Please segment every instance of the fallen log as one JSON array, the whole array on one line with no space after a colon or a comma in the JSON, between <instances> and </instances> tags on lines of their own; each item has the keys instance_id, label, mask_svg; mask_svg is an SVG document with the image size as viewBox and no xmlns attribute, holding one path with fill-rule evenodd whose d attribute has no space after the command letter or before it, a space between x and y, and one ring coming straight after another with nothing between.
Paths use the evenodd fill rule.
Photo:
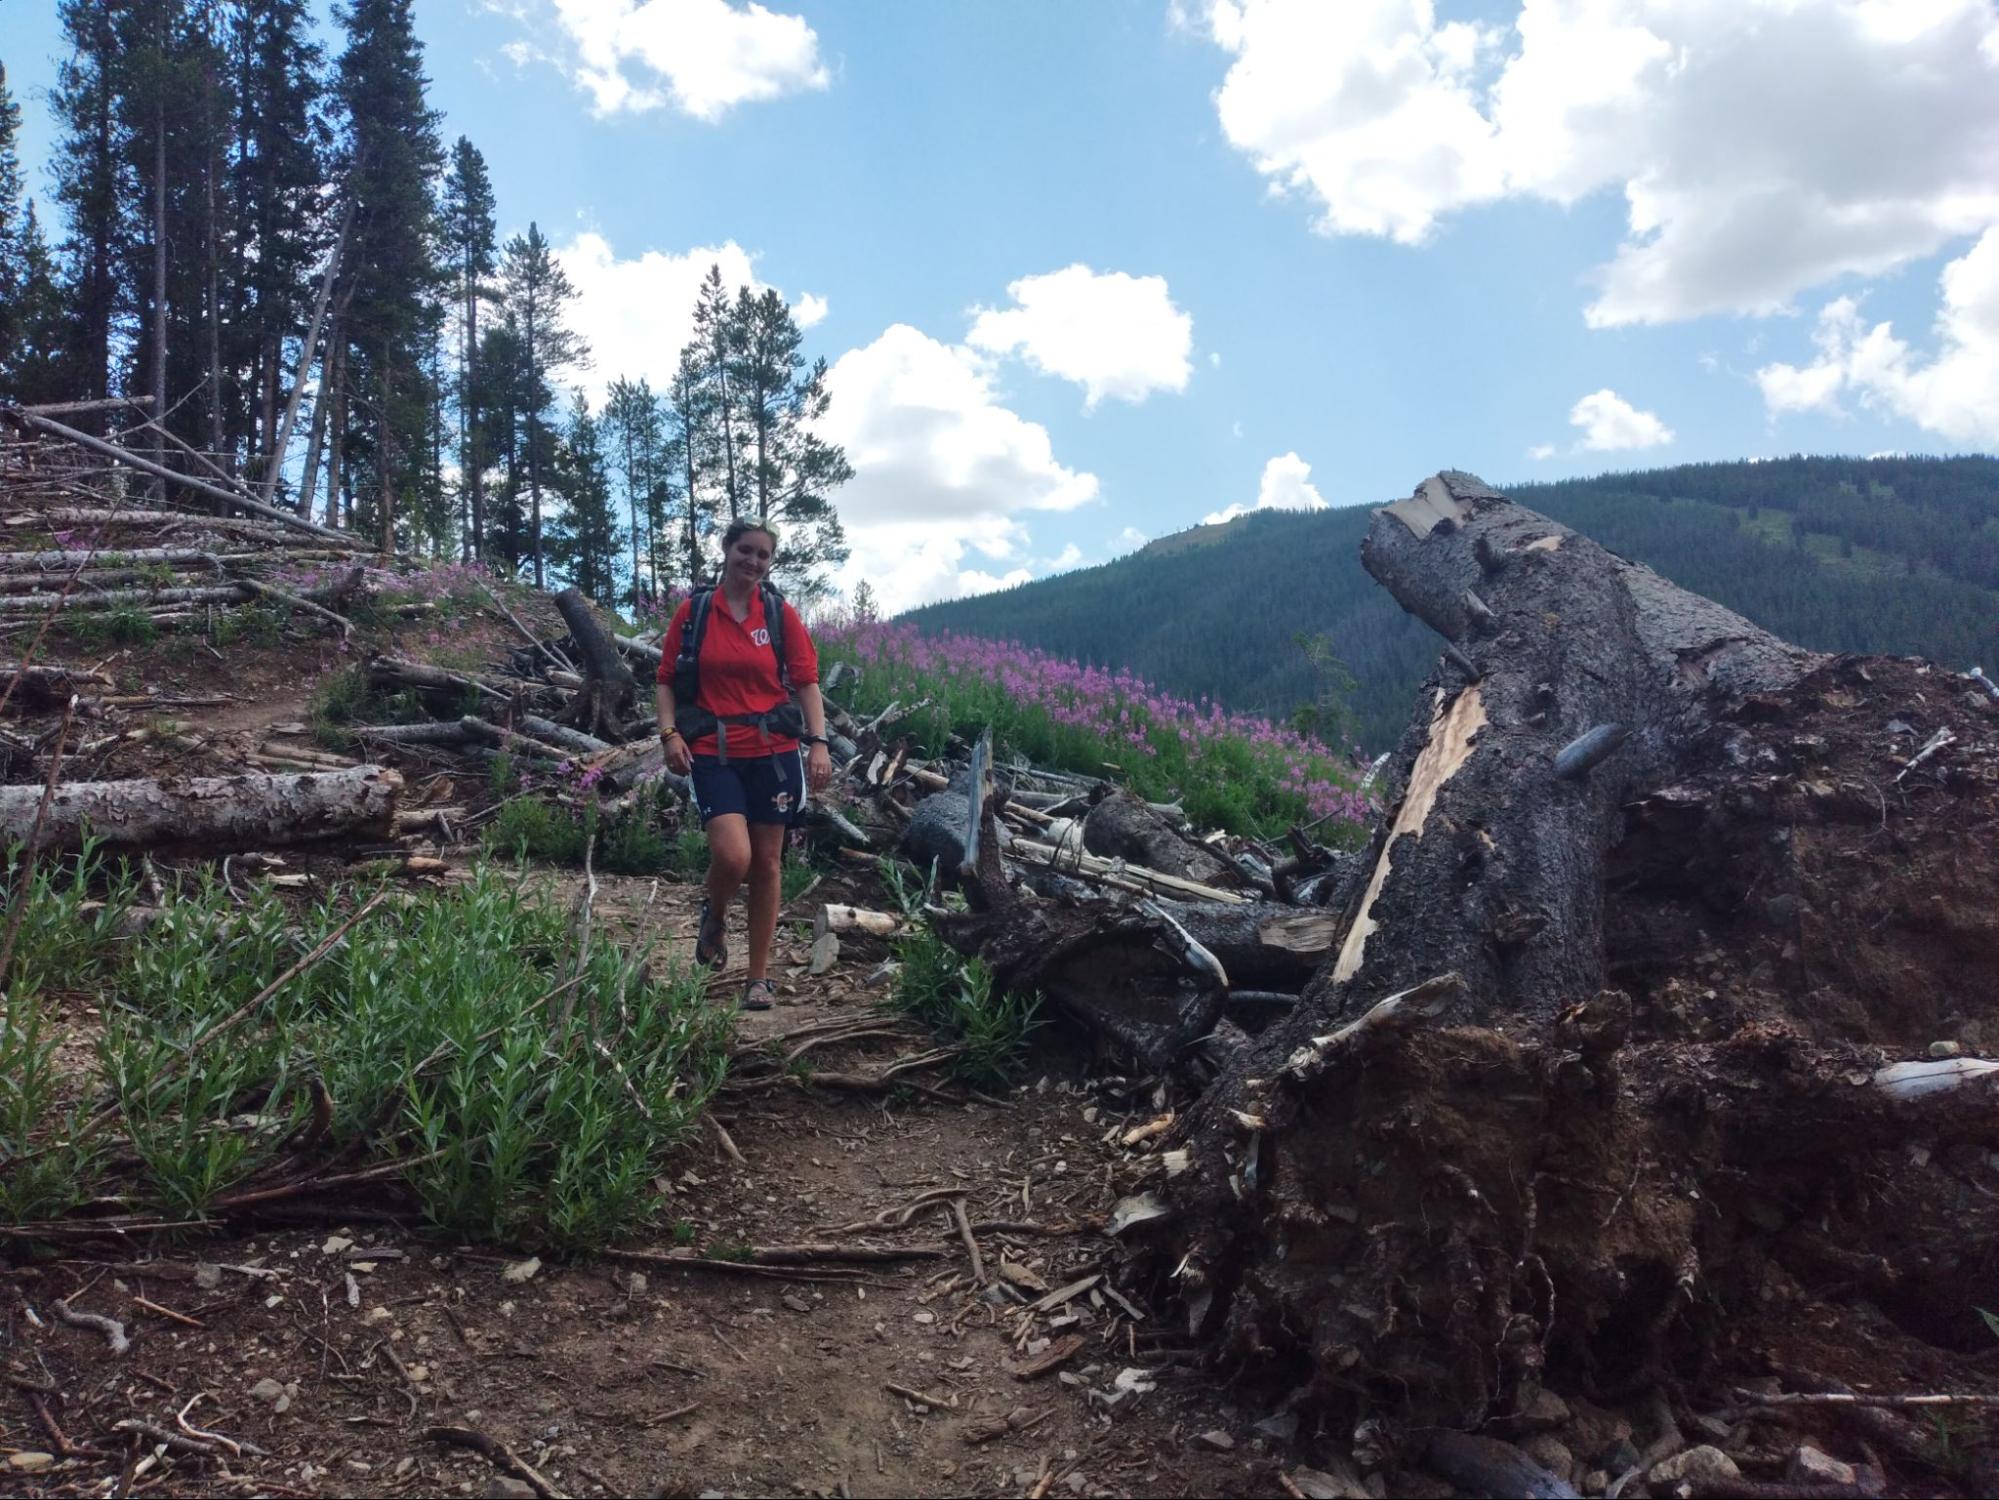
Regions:
<instances>
[{"instance_id":1,"label":"fallen log","mask_svg":"<svg viewBox=\"0 0 1999 1500\"><path fill-rule=\"evenodd\" d=\"M509 695L480 678L425 664L378 656L368 663L368 673L371 685L392 688L409 688L424 692L455 694L460 700L465 692L476 692L494 701L507 702Z\"/></svg>"},{"instance_id":2,"label":"fallen log","mask_svg":"<svg viewBox=\"0 0 1999 1500\"><path fill-rule=\"evenodd\" d=\"M37 613L57 607L70 614L106 611L119 608L217 603L241 604L255 592L245 583L231 583L218 586L121 589L90 593L74 593L68 596L51 593L0 596L0 614Z\"/></svg>"},{"instance_id":3,"label":"fallen log","mask_svg":"<svg viewBox=\"0 0 1999 1500\"><path fill-rule=\"evenodd\" d=\"M1208 885L1144 867L1025 839L1016 839L1007 848L1007 857L1022 862L1037 862L1057 870L1086 879L1113 879L1138 884L1159 894L1230 904L1241 904L1247 900L1240 893Z\"/></svg>"},{"instance_id":4,"label":"fallen log","mask_svg":"<svg viewBox=\"0 0 1999 1500\"><path fill-rule=\"evenodd\" d=\"M247 848L294 844L335 836L388 836L403 782L396 772L379 766L364 765L341 771L68 784L56 789L40 832L41 848L75 850L87 836L114 847L147 847L170 844ZM26 844L34 828L41 787L0 787L0 844Z\"/></svg>"},{"instance_id":5,"label":"fallen log","mask_svg":"<svg viewBox=\"0 0 1999 1500\"><path fill-rule=\"evenodd\" d=\"M574 753L567 745L551 743L516 729L507 729L474 715L464 715L457 722L467 737L498 749L524 753L556 762L572 759Z\"/></svg>"},{"instance_id":6,"label":"fallen log","mask_svg":"<svg viewBox=\"0 0 1999 1500\"><path fill-rule=\"evenodd\" d=\"M356 738L393 744L438 744L449 745L465 743L473 737L459 721L438 723L423 722L406 724L366 725L344 726L343 732Z\"/></svg>"},{"instance_id":7,"label":"fallen log","mask_svg":"<svg viewBox=\"0 0 1999 1500\"><path fill-rule=\"evenodd\" d=\"M65 439L92 452L150 476L174 484L294 530L359 550L362 545L349 536L317 525L294 514L140 457L119 445L30 412L14 409L6 414L36 430Z\"/></svg>"},{"instance_id":8,"label":"fallen log","mask_svg":"<svg viewBox=\"0 0 1999 1500\"><path fill-rule=\"evenodd\" d=\"M1160 900L1160 907L1221 961L1234 984L1245 988L1295 991L1303 987L1338 944L1344 925L1338 913L1318 908L1300 908L1273 902L1218 903Z\"/></svg>"},{"instance_id":9,"label":"fallen log","mask_svg":"<svg viewBox=\"0 0 1999 1500\"><path fill-rule=\"evenodd\" d=\"M618 726L631 712L637 693L636 680L611 636L601 627L581 591L570 587L555 596L554 602L578 647L584 671L584 685L560 716L563 721L596 737L622 739Z\"/></svg>"},{"instance_id":10,"label":"fallen log","mask_svg":"<svg viewBox=\"0 0 1999 1500\"><path fill-rule=\"evenodd\" d=\"M614 748L610 742L532 714L520 713L514 719L519 729L537 738L584 755L599 755Z\"/></svg>"},{"instance_id":11,"label":"fallen log","mask_svg":"<svg viewBox=\"0 0 1999 1500\"><path fill-rule=\"evenodd\" d=\"M1168 818L1130 791L1111 789L1089 811L1082 821L1084 848L1105 859L1117 859L1170 876L1221 889L1238 887L1243 875L1228 862L1181 833Z\"/></svg>"}]
</instances>

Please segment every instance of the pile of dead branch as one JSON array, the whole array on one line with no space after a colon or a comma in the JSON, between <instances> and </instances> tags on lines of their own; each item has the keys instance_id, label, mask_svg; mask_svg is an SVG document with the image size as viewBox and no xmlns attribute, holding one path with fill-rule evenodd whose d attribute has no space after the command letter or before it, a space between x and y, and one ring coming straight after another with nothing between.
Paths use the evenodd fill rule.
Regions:
<instances>
[{"instance_id":1,"label":"pile of dead branch","mask_svg":"<svg viewBox=\"0 0 1999 1500\"><path fill-rule=\"evenodd\" d=\"M218 619L244 606L259 605L299 612L347 635L354 627L340 608L364 591L364 576L355 559L369 548L352 534L322 527L271 501L270 493L226 472L213 457L188 448L146 417L139 400L118 399L53 407L0 407L0 538L45 537L42 543L0 551L0 634L26 634L53 609L72 622L115 613L154 628L202 627L213 636ZM138 449L162 439L173 444L187 471L168 470ZM93 435L70 422L107 415L115 424L108 436ZM287 576L322 579L302 588L284 582Z\"/></svg>"}]
</instances>

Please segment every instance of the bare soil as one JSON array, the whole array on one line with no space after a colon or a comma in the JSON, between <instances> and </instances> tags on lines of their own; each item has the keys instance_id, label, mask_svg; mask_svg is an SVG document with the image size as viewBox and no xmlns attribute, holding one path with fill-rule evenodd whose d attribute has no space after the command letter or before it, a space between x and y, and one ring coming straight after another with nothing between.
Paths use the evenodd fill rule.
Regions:
<instances>
[{"instance_id":1,"label":"bare soil","mask_svg":"<svg viewBox=\"0 0 1999 1500\"><path fill-rule=\"evenodd\" d=\"M388 1196L297 1206L246 1231L16 1261L0 1273L0 1489L33 1494L521 1494L489 1459L426 1437L433 1427L471 1428L503 1444L562 1494L1293 1494L1300 1464L1344 1472L1357 1436L1283 1411L1340 1366L1195 1347L1166 1279L1121 1282L1122 1245L1103 1231L1117 1201L1149 1182L1159 1137L1127 1150L1119 1140L1174 1105L1153 1082L1124 1078L1051 1026L1020 1087L1005 1096L835 1093L805 1074L871 1071L923 1043L887 1025L878 1034L811 1048L789 1078L746 1070L715 1112L726 1133L698 1136L663 1175L660 1232L627 1248L656 1256L692 1247L731 1264L687 1268L612 1256L564 1265L530 1247L461 1246L421 1232ZM1634 807L1605 898L1612 980L1632 1001L1615 1072L1566 1084L1499 1033L1452 1030L1417 1037L1365 1075L1355 1110L1386 1122L1375 1138L1323 1137L1323 1171L1363 1149L1391 1166L1348 1175L1407 1197L1409 1225L1472 1181L1514 1213L1538 1184L1538 1253L1603 1268L1601 1317L1563 1307L1542 1352L1559 1412L1495 1426L1593 1494L1642 1453L1709 1441L1745 1457L1746 1484L1779 1484L1802 1431L1878 1487L1937 1494L1991 1492L1988 1423L1975 1407L1869 1429L1818 1410L1780 1420L1745 1414L1736 1388L1992 1391L1999 1182L1988 1134L1939 1115L1912 1137L1888 1111L1849 1108L1874 1069L1946 1042L1973 1054L1999 1045L1999 712L1956 677L1910 661L1835 662L1784 704L1752 702L1715 734L1679 782ZM171 711L189 743L118 747L98 776L232 766L274 726L299 721L330 644L206 647L170 638L108 667L164 694L229 694L225 705ZM811 1027L865 1017L882 997L879 943L850 939L830 973L806 974L810 912L826 899L882 904L864 872L834 877L788 910L778 951L779 1009L738 1020L740 1042L811 1040ZM598 921L678 953L690 946L698 892L669 880L599 877ZM924 1259L754 1268L733 1260L750 1248L815 1243L924 1248ZM981 1294L954 1225L934 1206L881 1230L871 1222L941 1188L963 1192L986 1269L1015 1289ZM504 656L517 639L505 623L480 616L436 640L402 631L399 651ZM1372 1492L1453 1494L1409 1451L1368 1462ZM243 1451L204 1455L132 1442L120 1421L218 1434ZM1349 1258L1333 1225L1295 1226L1294 1277ZM56 1299L124 1322L130 1353L54 1317ZM419 800L477 803L482 783L442 766ZM321 885L342 878L345 850L291 858ZM1106 1278L1031 1319L1020 1305L1099 1273ZM1387 1304L1405 1330L1441 1326L1447 1309ZM1411 1358L1407 1379L1443 1388L1461 1373ZM1072 1336L1082 1340L1058 1371L1017 1377ZM1911 770L1909 760L1945 726L1957 739ZM1573 1088L1573 1129L1539 1111ZM1843 1143L1849 1166L1830 1172L1817 1131ZM1572 1043L1588 1058L1598 1017L1581 1014ZM96 656L57 642L46 659L90 663ZM733 1004L739 973L713 985L715 1004ZM1698 1278L1676 1280L1687 1247L1698 1249ZM1019 1429L973 1442L1008 1413ZM574 876L534 873L565 893Z\"/></svg>"},{"instance_id":2,"label":"bare soil","mask_svg":"<svg viewBox=\"0 0 1999 1500\"><path fill-rule=\"evenodd\" d=\"M431 1426L471 1427L504 1444L563 1494L1025 1494L1131 1494L1278 1494L1279 1444L1250 1429L1269 1409L1232 1401L1156 1321L1118 1303L1101 1282L1014 1337L1018 1304L1107 1268L1114 1246L1099 1230L1118 1193L1119 1134L1156 1114L1152 1086L1127 1096L1120 1078L1089 1079L1066 1043L1050 1039L1022 1086L1004 1098L834 1095L796 1076L722 1098L716 1112L743 1163L704 1131L661 1178L662 1226L640 1253L830 1242L934 1246L932 1258L858 1266L684 1268L617 1260L529 1265L537 1247L461 1246L421 1232L390 1197L298 1205L246 1232L102 1245L1 1268L0 1490L31 1494L513 1494L487 1458L425 1438ZM222 660L191 638L117 654L106 669L160 695L229 694L227 704L170 711L187 743L119 747L97 775L147 775L230 767L274 726L302 720L316 674L342 657L324 642L232 647ZM887 949L861 938L821 977L805 974L811 913L823 899L872 899L841 876L788 911L778 949L779 1009L739 1020L740 1045L867 1015L885 991L867 983ZM596 920L675 959L691 945L698 891L667 879L600 877ZM922 1210L900 1229L834 1234L938 1188L963 1189L969 1219L1031 1226L977 1237L991 1279L1004 1261L1021 1286L982 1299L947 1213ZM814 1048L796 1071L868 1069L912 1048L906 1033ZM132 1444L120 1421L217 1434L242 1450L218 1457ZM100 1334L57 1321L55 1300L122 1321L133 1345L115 1355ZM506 625L483 620L451 633L449 648L503 656L514 638ZM1061 1370L1024 1382L1013 1374L1065 1333L1083 1341ZM341 850L288 857L321 887L341 877ZM1011 1412L1023 1430L974 1443L967 1432ZM732 1004L742 976L732 971L710 987L716 1004ZM430 799L478 798L474 777ZM58 640L49 660L95 660ZM567 895L574 875L532 874ZM401 650L436 647L406 631Z\"/></svg>"}]
</instances>

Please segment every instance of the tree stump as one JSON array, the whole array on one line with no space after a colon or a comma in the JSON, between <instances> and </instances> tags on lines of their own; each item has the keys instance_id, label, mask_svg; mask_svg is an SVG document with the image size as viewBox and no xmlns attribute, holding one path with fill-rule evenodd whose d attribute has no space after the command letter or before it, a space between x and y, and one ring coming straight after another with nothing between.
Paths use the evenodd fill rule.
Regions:
<instances>
[{"instance_id":1,"label":"tree stump","mask_svg":"<svg viewBox=\"0 0 1999 1500\"><path fill-rule=\"evenodd\" d=\"M556 595L554 601L577 646L585 673L584 684L560 716L561 722L590 735L613 742L624 740L623 721L632 711L637 692L637 683L614 638L599 625L589 604L580 591L571 586Z\"/></svg>"},{"instance_id":2,"label":"tree stump","mask_svg":"<svg viewBox=\"0 0 1999 1500\"><path fill-rule=\"evenodd\" d=\"M1219 1335L1224 1354L1267 1371L1291 1369L1314 1403L1468 1428L1531 1398L1551 1357L1589 1384L1649 1369L1665 1324L1682 1311L1701 1268L1699 1202L1635 1190L1647 1172L1692 1153L1700 1128L1665 1139L1658 1092L1629 1087L1619 1061L1632 1029L1632 1002L1604 986L1605 871L1635 793L1662 782L1724 713L1789 689L1822 661L1459 473L1443 473L1376 514L1362 549L1367 570L1447 642L1394 760L1390 815L1364 857L1370 869L1338 916L1342 934L1294 1012L1236 1055L1175 1129L1188 1168L1164 1186L1175 1209L1140 1255L1185 1312L1190 1333ZM1758 1068L1746 1055L1716 1060L1715 1076L1746 1086Z\"/></svg>"}]
</instances>

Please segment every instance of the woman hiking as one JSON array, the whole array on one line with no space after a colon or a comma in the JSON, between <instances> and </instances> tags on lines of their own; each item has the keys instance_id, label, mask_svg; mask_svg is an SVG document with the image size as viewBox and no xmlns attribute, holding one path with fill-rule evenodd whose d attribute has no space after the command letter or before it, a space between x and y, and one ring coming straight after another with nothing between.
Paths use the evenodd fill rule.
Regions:
<instances>
[{"instance_id":1,"label":"woman hiking","mask_svg":"<svg viewBox=\"0 0 1999 1500\"><path fill-rule=\"evenodd\" d=\"M741 1009L768 1010L776 992L767 972L780 901L782 855L787 830L798 814L807 785L816 794L830 782L831 766L815 649L796 610L765 582L778 544L774 530L759 522L738 520L725 532L720 585L697 592L677 607L663 643L656 695L661 738L667 769L690 778L709 844L710 861L695 948L696 962L719 970L727 964L726 913L739 887L748 882L748 957ZM800 742L809 748L801 766Z\"/></svg>"}]
</instances>

